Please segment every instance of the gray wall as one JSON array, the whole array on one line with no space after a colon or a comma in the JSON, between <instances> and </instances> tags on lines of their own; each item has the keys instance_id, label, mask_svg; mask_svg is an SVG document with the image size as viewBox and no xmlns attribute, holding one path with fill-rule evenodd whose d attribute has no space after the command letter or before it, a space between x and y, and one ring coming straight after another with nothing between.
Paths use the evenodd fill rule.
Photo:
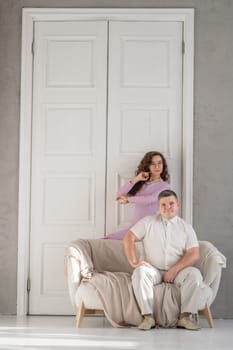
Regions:
<instances>
[{"instance_id":1,"label":"gray wall","mask_svg":"<svg viewBox=\"0 0 233 350\"><path fill-rule=\"evenodd\" d=\"M194 226L200 239L212 241L228 258L228 265L223 274L220 290L212 309L215 317L228 318L233 318L233 304L231 294L233 286L233 189L232 185L233 165L233 120L232 116L233 102L233 1L229 0L165 0L161 1L151 0L88 0L84 1L60 0L0 0L0 153L0 279L1 283L0 294L0 314L16 314L17 273L17 213L19 133L20 101L20 64L21 42L21 13L22 7L191 7L195 8L195 89L194 104L195 108L194 119Z\"/></svg>"}]
</instances>

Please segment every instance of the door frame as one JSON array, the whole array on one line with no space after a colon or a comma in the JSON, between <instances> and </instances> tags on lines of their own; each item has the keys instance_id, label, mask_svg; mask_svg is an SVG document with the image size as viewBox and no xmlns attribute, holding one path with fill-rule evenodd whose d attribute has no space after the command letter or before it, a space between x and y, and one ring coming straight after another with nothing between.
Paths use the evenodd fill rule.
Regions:
<instances>
[{"instance_id":1,"label":"door frame","mask_svg":"<svg viewBox=\"0 0 233 350\"><path fill-rule=\"evenodd\" d=\"M87 9L85 8L24 8L22 11L22 40L21 63L21 96L20 119L20 140L19 163L19 185L18 208L18 264L17 287L17 316L25 316L28 312L28 278L29 274L30 206L31 168L31 142L32 134L31 130L32 122L32 99L33 93L32 89L33 75L33 51L35 50L33 41L35 21L67 21L84 20L151 21L177 21L182 22L183 26L184 51L183 58L183 94L182 107L183 115L182 120L183 124L182 143L182 196L183 216L188 222L192 223L193 202L193 81L194 59L194 8L188 8L167 9L159 8L147 8L143 9L129 8L124 9L94 8Z\"/></svg>"}]
</instances>

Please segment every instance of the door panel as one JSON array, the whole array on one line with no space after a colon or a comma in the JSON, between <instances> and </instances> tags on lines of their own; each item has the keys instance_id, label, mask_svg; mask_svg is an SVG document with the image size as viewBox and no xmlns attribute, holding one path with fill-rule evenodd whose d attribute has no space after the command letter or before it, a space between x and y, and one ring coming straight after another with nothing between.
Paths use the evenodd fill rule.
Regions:
<instances>
[{"instance_id":1,"label":"door panel","mask_svg":"<svg viewBox=\"0 0 233 350\"><path fill-rule=\"evenodd\" d=\"M64 250L68 242L80 238L97 238L103 236L106 224L108 233L129 224L132 211L130 206L118 207L115 201L115 194L118 188L131 177L140 159L148 150L159 150L167 157L172 178L172 186L179 194L181 190L181 163L182 117L181 113L182 87L182 24L177 22L109 22L109 31L107 21L79 21L75 22L37 22L35 26L35 43L33 89L31 201L30 268L31 290L29 296L29 314L72 314L63 270Z\"/></svg>"},{"instance_id":2,"label":"door panel","mask_svg":"<svg viewBox=\"0 0 233 350\"><path fill-rule=\"evenodd\" d=\"M105 174L106 152L106 123L107 43L107 22L37 22L35 28L35 44L33 90L32 168L31 181L31 221L30 244L30 272L31 288L29 300L29 314L71 314L72 310L68 296L67 286L64 275L64 253L67 243L78 238L95 238L103 235L105 224Z\"/></svg>"},{"instance_id":3,"label":"door panel","mask_svg":"<svg viewBox=\"0 0 233 350\"><path fill-rule=\"evenodd\" d=\"M131 210L128 206L120 206L115 200L115 195L119 185L125 183L133 175L137 165L145 153L152 150L157 150L163 153L168 161L172 187L180 196L181 190L181 179L182 153L181 149L182 131L182 24L178 22L110 22L109 29L109 68L108 123L107 186L107 208L106 222L107 232L111 232L128 226L130 222Z\"/></svg>"}]
</instances>

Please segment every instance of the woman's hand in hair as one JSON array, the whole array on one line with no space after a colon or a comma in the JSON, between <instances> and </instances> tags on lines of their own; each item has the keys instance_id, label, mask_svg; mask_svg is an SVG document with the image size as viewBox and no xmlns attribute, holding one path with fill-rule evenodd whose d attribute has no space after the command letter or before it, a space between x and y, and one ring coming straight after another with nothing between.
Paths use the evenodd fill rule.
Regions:
<instances>
[{"instance_id":1,"label":"woman's hand in hair","mask_svg":"<svg viewBox=\"0 0 233 350\"><path fill-rule=\"evenodd\" d=\"M141 172L133 178L130 182L133 184L135 184L140 181L145 181L149 180L150 176L150 172L142 172L144 171Z\"/></svg>"}]
</instances>

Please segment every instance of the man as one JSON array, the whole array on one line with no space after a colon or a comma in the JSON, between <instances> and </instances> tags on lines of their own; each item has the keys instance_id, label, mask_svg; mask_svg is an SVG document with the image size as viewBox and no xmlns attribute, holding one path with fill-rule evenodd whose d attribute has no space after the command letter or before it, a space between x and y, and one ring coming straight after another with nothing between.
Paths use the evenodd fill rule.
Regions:
<instances>
[{"instance_id":1,"label":"man","mask_svg":"<svg viewBox=\"0 0 233 350\"><path fill-rule=\"evenodd\" d=\"M159 195L159 208L160 214L152 216L145 217L136 223L125 236L124 241L124 249L129 262L134 269L132 276L132 282L134 293L143 317L143 322L137 327L142 330L147 330L156 326L156 321L153 316L153 286L163 282L176 284L180 288L181 296L181 313L177 325L179 327L191 330L199 330L198 325L190 320L189 315L197 313L198 303L201 283L203 279L199 270L192 265L199 259L199 246L197 238L193 228L177 215L179 208L179 203L176 193L171 190L164 190ZM135 242L139 240L143 240L146 260L141 261L137 261L135 249Z\"/></svg>"}]
</instances>

